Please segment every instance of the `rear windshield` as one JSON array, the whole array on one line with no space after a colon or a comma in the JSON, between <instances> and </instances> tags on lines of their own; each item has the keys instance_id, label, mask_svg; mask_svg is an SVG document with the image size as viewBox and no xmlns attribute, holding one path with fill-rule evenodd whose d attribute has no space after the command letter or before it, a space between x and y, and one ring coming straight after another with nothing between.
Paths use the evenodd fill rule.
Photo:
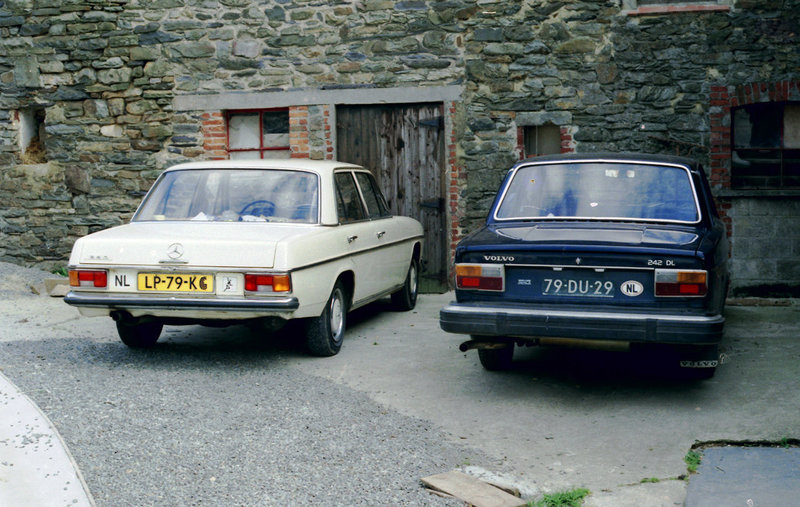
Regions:
<instances>
[{"instance_id":1,"label":"rear windshield","mask_svg":"<svg viewBox=\"0 0 800 507\"><path fill-rule=\"evenodd\" d=\"M133 221L232 221L258 222L313 223L318 222L318 180L316 175L308 172L280 170L218 169L173 170L164 174L156 183L145 198Z\"/></svg>"},{"instance_id":2,"label":"rear windshield","mask_svg":"<svg viewBox=\"0 0 800 507\"><path fill-rule=\"evenodd\" d=\"M689 171L680 167L623 163L593 162L585 163L547 164L523 166L516 170L503 195L495 215L496 220L533 219L585 219L608 220L659 221L697 223L700 217L695 191Z\"/></svg>"}]
</instances>

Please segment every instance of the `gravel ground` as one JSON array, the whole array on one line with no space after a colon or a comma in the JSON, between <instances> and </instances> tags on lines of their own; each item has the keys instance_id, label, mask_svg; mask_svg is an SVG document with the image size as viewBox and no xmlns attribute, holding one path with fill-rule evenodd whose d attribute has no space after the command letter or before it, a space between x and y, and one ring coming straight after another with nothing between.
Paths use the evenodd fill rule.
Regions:
<instances>
[{"instance_id":1,"label":"gravel ground","mask_svg":"<svg viewBox=\"0 0 800 507\"><path fill-rule=\"evenodd\" d=\"M57 276L41 270L37 269L23 267L4 262L0 262L0 293L3 299L20 296L44 294L44 280L48 278L52 278Z\"/></svg>"},{"instance_id":2,"label":"gravel ground","mask_svg":"<svg viewBox=\"0 0 800 507\"><path fill-rule=\"evenodd\" d=\"M407 417L374 402L364 394L288 367L286 358L300 354L290 335L267 343L237 332L238 341L184 341L193 328L169 328L164 345L145 351L126 349L111 333L97 332L98 325L113 329L110 320L81 318L59 300L32 293L30 287L42 284L47 273L0 262L0 310L8 320L0 339L0 369L48 415L70 448L98 505L464 505L460 501L432 496L420 486L419 478L456 469L469 463L491 461L477 451L461 446L428 422Z\"/></svg>"}]
</instances>

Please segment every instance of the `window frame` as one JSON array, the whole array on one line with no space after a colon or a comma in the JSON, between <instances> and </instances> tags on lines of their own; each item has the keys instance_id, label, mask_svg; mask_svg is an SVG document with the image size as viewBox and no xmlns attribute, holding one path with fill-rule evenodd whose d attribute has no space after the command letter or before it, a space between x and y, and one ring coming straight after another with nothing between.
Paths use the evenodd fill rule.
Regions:
<instances>
[{"instance_id":1,"label":"window frame","mask_svg":"<svg viewBox=\"0 0 800 507\"><path fill-rule=\"evenodd\" d=\"M726 12L731 10L735 0L655 0L651 3L643 3L639 0L622 0L622 8L625 13L630 16L679 13L700 12Z\"/></svg>"},{"instance_id":2,"label":"window frame","mask_svg":"<svg viewBox=\"0 0 800 507\"><path fill-rule=\"evenodd\" d=\"M523 154L523 158L528 158L554 154L558 154L562 152L561 145L562 127L551 123L546 123L537 125L522 125L522 133L521 146ZM556 151L542 151L534 149L531 153L528 150L530 137L536 138L536 146L539 147L539 142L540 134L544 133L545 129L554 130L557 134L556 147Z\"/></svg>"},{"instance_id":3,"label":"window frame","mask_svg":"<svg viewBox=\"0 0 800 507\"><path fill-rule=\"evenodd\" d=\"M778 101L746 104L730 108L730 151L731 155L730 172L730 178L731 189L738 190L800 190L800 183L793 185L785 183L786 179L792 176L786 177L785 156L785 151L800 151L800 148L786 148L785 143L785 114L787 106L800 106L800 101ZM780 139L778 147L768 147L751 146L740 148L736 146L736 133L737 125L735 119L737 110L751 110L766 109L772 107L779 108L780 116ZM733 159L734 155L738 156L738 151L750 149L773 153L777 153L778 185L741 184L737 180L737 170Z\"/></svg>"},{"instance_id":4,"label":"window frame","mask_svg":"<svg viewBox=\"0 0 800 507\"><path fill-rule=\"evenodd\" d=\"M229 110L225 111L225 120L226 148L229 159L231 153L238 153L259 152L259 159L264 159L264 153L271 151L287 151L291 157L291 144L283 146L264 146L263 114L273 112L286 112L287 116L290 122L290 109L286 107L279 108L262 108L240 109ZM259 145L257 148L230 148L230 121L232 116L241 115L253 114L258 113L258 119L259 133L258 131ZM291 126L286 134L290 134Z\"/></svg>"}]
</instances>

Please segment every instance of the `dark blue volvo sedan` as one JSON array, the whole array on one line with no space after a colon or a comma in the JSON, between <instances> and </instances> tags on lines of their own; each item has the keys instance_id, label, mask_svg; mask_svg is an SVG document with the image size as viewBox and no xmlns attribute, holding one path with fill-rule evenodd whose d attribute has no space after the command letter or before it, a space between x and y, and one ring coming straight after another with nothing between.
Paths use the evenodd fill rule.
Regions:
<instances>
[{"instance_id":1,"label":"dark blue volvo sedan","mask_svg":"<svg viewBox=\"0 0 800 507\"><path fill-rule=\"evenodd\" d=\"M687 158L636 154L573 154L533 158L519 162L507 173L484 226L459 242L455 255L456 300L440 310L440 326L444 331L471 335L471 339L461 345L461 350L477 349L482 366L491 371L510 367L515 345L547 345L625 350L650 344L666 345L689 377L710 378L718 365L718 347L723 331L723 309L729 280L728 267L729 249L725 226L718 215L704 171L698 163Z\"/></svg>"}]
</instances>

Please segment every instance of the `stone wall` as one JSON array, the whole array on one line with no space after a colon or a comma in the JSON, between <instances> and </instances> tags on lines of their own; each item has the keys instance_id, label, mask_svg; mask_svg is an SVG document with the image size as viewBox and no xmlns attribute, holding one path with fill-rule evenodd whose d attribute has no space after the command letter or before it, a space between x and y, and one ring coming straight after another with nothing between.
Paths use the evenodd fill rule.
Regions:
<instances>
[{"instance_id":1,"label":"stone wall","mask_svg":"<svg viewBox=\"0 0 800 507\"><path fill-rule=\"evenodd\" d=\"M797 248L788 259L751 257L742 233L752 226L800 241L798 227L773 227L769 224L797 220L796 194L763 201L758 215L748 215L754 198L726 194L725 165L713 152L715 93L754 84L799 80L800 53L796 52L800 1L732 0L666 14L635 8L632 0L409 1L366 0L361 2L210 0L0 0L0 260L36 265L62 264L77 236L126 221L161 168L175 161L225 157L224 106L215 110L191 105L194 98L309 93L290 104L294 156L335 159L335 103L308 99L316 91L353 90L353 98L368 89L461 87L460 100L444 101L449 132L447 168L449 219L452 243L481 224L503 174L518 157L519 128L553 123L561 128L564 151L634 151L691 155L717 171L712 177L731 228L735 287L779 283L800 286ZM20 147L20 121L44 110L42 157L29 164ZM249 107L275 107L274 103L255 103Z\"/></svg>"},{"instance_id":2,"label":"stone wall","mask_svg":"<svg viewBox=\"0 0 800 507\"><path fill-rule=\"evenodd\" d=\"M797 282L800 277L800 238L798 222L800 215L800 200L792 200L756 198L734 200L728 213L732 224L732 249L735 253L736 264L734 274L739 282L733 286L732 296L768 295L778 297L800 297Z\"/></svg>"},{"instance_id":3,"label":"stone wall","mask_svg":"<svg viewBox=\"0 0 800 507\"><path fill-rule=\"evenodd\" d=\"M374 86L446 84L461 79L457 7L435 3L378 1L354 2L254 2L242 0L96 0L11 0L0 3L0 163L4 168L0 173L0 260L48 265L64 261L76 237L126 221L163 166L188 159L225 158L225 128L221 112L172 111L175 95L244 91L268 91L368 84ZM292 136L298 156L333 158L328 105L311 105L292 109ZM26 164L20 148L18 116L34 108L46 112L43 165Z\"/></svg>"},{"instance_id":4,"label":"stone wall","mask_svg":"<svg viewBox=\"0 0 800 507\"><path fill-rule=\"evenodd\" d=\"M723 153L730 134L729 108L746 101L718 105L720 88L733 95L742 90L762 89L760 101L800 100L795 84L800 74L800 54L796 50L800 11L797 2L734 2L731 10L696 11L685 5L675 13L652 16L640 16L619 10L616 2L536 2L496 4L498 9L486 9L464 24L474 25L465 47L467 128L461 141L466 176L467 230L481 221L505 169L514 158L512 148L515 127L550 123L570 129L577 152L622 151L682 154L700 159L707 169L732 235L732 264L734 293L741 295L800 295L800 227L796 227L799 192L782 192L774 199L771 191L741 193L730 190L730 149ZM781 243L784 249L770 250L770 239ZM753 242L753 230L762 236Z\"/></svg>"}]
</instances>

